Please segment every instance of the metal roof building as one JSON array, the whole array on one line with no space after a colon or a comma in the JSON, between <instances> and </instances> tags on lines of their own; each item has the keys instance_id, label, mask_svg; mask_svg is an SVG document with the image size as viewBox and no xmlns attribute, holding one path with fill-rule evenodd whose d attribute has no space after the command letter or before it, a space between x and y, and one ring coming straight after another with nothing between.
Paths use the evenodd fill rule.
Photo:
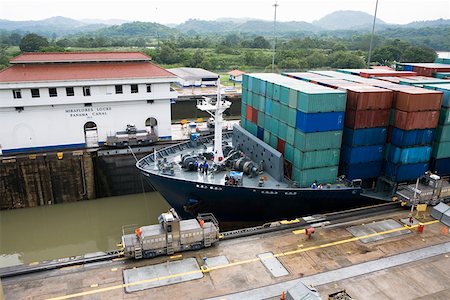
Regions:
<instances>
[{"instance_id":1,"label":"metal roof building","mask_svg":"<svg viewBox=\"0 0 450 300\"><path fill-rule=\"evenodd\" d=\"M189 87L193 86L197 87L206 86L217 86L217 82L219 75L215 73L199 68L175 68L167 70L174 74L178 77L178 84L184 87Z\"/></svg>"}]
</instances>

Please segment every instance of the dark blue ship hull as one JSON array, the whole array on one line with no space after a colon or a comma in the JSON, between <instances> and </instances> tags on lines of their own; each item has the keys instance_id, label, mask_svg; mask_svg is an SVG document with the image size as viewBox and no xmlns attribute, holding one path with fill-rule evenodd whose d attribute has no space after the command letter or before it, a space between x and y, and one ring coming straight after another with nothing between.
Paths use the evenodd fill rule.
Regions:
<instances>
[{"instance_id":1,"label":"dark blue ship hull","mask_svg":"<svg viewBox=\"0 0 450 300\"><path fill-rule=\"evenodd\" d=\"M144 177L166 200L183 218L195 217L199 213L213 213L220 222L253 222L286 219L342 210L374 204L379 202L361 195L362 188L345 187L319 190L305 189L273 189L237 187L201 183L179 179L175 177L157 175L143 171Z\"/></svg>"}]
</instances>

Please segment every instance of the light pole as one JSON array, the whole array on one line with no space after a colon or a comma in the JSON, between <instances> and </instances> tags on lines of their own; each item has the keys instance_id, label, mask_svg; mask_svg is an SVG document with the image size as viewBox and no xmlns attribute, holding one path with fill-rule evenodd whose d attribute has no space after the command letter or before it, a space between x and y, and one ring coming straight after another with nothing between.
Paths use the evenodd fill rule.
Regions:
<instances>
[{"instance_id":1,"label":"light pole","mask_svg":"<svg viewBox=\"0 0 450 300\"><path fill-rule=\"evenodd\" d=\"M279 6L276 1L276 3L273 5L274 9L274 16L273 33L273 39L272 56L272 74L274 71L275 56L276 40L276 17L277 7Z\"/></svg>"},{"instance_id":2,"label":"light pole","mask_svg":"<svg viewBox=\"0 0 450 300\"><path fill-rule=\"evenodd\" d=\"M368 69L370 68L371 56L372 49L373 43L374 33L376 20L378 4L378 0L376 0L376 3L374 16L372 30L371 38L370 43L368 57L367 63L367 67Z\"/></svg>"}]
</instances>

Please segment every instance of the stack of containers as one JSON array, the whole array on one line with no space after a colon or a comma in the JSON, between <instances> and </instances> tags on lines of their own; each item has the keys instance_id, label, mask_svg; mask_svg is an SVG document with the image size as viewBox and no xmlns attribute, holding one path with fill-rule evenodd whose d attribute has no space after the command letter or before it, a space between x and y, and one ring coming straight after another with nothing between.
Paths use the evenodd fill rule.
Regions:
<instances>
[{"instance_id":1,"label":"stack of containers","mask_svg":"<svg viewBox=\"0 0 450 300\"><path fill-rule=\"evenodd\" d=\"M340 165L341 173L346 175L350 179L368 179L375 178L381 175L390 111L392 105L393 93L388 90L365 85L355 85L353 86L345 86L347 93L347 99L345 125Z\"/></svg>"},{"instance_id":2,"label":"stack of containers","mask_svg":"<svg viewBox=\"0 0 450 300\"><path fill-rule=\"evenodd\" d=\"M390 140L391 143L386 152L386 161L384 170L385 176L396 182L414 180L428 171L431 152L431 145L433 141L433 133L437 126L442 99L441 93L420 88L405 86L400 86L395 89L393 127Z\"/></svg>"},{"instance_id":3,"label":"stack of containers","mask_svg":"<svg viewBox=\"0 0 450 300\"><path fill-rule=\"evenodd\" d=\"M432 151L431 170L439 175L450 175L450 84L446 85L431 85L425 87L439 91L443 93L443 98L438 127L436 133Z\"/></svg>"},{"instance_id":4,"label":"stack of containers","mask_svg":"<svg viewBox=\"0 0 450 300\"><path fill-rule=\"evenodd\" d=\"M246 91L246 114L246 129L283 154L285 161L285 175L289 177L302 187L308 187L314 182L325 184L334 182L338 174L338 168L346 99L346 92L335 90L325 87L275 74L264 74L243 75L243 91ZM257 120L252 117L256 108ZM255 106L254 97L258 98L258 102ZM247 115L251 110L252 116ZM250 94L252 103L248 103L250 98Z\"/></svg>"}]
</instances>

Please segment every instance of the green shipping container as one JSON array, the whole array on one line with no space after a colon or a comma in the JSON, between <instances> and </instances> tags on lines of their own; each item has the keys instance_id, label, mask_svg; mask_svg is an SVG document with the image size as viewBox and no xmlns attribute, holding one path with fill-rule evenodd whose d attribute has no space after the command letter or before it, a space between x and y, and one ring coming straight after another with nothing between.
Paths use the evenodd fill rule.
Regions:
<instances>
[{"instance_id":1,"label":"green shipping container","mask_svg":"<svg viewBox=\"0 0 450 300\"><path fill-rule=\"evenodd\" d=\"M271 107L271 116L279 120L280 118L280 116L281 104L277 102L272 102Z\"/></svg>"},{"instance_id":2,"label":"green shipping container","mask_svg":"<svg viewBox=\"0 0 450 300\"><path fill-rule=\"evenodd\" d=\"M442 107L441 110L439 120L439 124L444 125L450 124L450 108L446 108Z\"/></svg>"},{"instance_id":3,"label":"green shipping container","mask_svg":"<svg viewBox=\"0 0 450 300\"><path fill-rule=\"evenodd\" d=\"M246 106L247 105L243 104L241 106L241 119L245 119L246 117Z\"/></svg>"},{"instance_id":4,"label":"green shipping container","mask_svg":"<svg viewBox=\"0 0 450 300\"><path fill-rule=\"evenodd\" d=\"M257 125L252 122L248 121L247 122L247 131L249 132L256 137L257 135Z\"/></svg>"},{"instance_id":5,"label":"green shipping container","mask_svg":"<svg viewBox=\"0 0 450 300\"><path fill-rule=\"evenodd\" d=\"M273 97L274 84L269 82L267 82L266 85L266 97L270 98L274 98Z\"/></svg>"},{"instance_id":6,"label":"green shipping container","mask_svg":"<svg viewBox=\"0 0 450 300\"><path fill-rule=\"evenodd\" d=\"M289 102L289 97L290 89L288 87L282 86L281 87L281 95L280 102L285 105L287 106Z\"/></svg>"},{"instance_id":7,"label":"green shipping container","mask_svg":"<svg viewBox=\"0 0 450 300\"><path fill-rule=\"evenodd\" d=\"M247 99L248 91L244 89L242 89L242 93L241 98L243 104L246 104L247 103Z\"/></svg>"},{"instance_id":8,"label":"green shipping container","mask_svg":"<svg viewBox=\"0 0 450 300\"><path fill-rule=\"evenodd\" d=\"M294 157L294 149L292 145L287 144L285 145L284 158L287 160L292 163L293 163Z\"/></svg>"},{"instance_id":9,"label":"green shipping container","mask_svg":"<svg viewBox=\"0 0 450 300\"><path fill-rule=\"evenodd\" d=\"M282 121L279 121L278 137L282 139L282 140L286 140L287 128L287 124Z\"/></svg>"},{"instance_id":10,"label":"green shipping container","mask_svg":"<svg viewBox=\"0 0 450 300\"><path fill-rule=\"evenodd\" d=\"M271 133L270 140L270 146L275 149L277 148L278 139L277 139L276 135L275 135Z\"/></svg>"},{"instance_id":11,"label":"green shipping container","mask_svg":"<svg viewBox=\"0 0 450 300\"><path fill-rule=\"evenodd\" d=\"M293 108L289 107L288 109L287 124L295 128L296 126L296 122L297 110Z\"/></svg>"},{"instance_id":12,"label":"green shipping container","mask_svg":"<svg viewBox=\"0 0 450 300\"><path fill-rule=\"evenodd\" d=\"M264 132L264 137L263 139L266 144L270 144L270 138L271 136L270 131L269 133L266 129Z\"/></svg>"},{"instance_id":13,"label":"green shipping container","mask_svg":"<svg viewBox=\"0 0 450 300\"><path fill-rule=\"evenodd\" d=\"M265 131L271 132L271 125L272 119L269 115L265 115L264 126Z\"/></svg>"},{"instance_id":14,"label":"green shipping container","mask_svg":"<svg viewBox=\"0 0 450 300\"><path fill-rule=\"evenodd\" d=\"M450 157L450 142L435 142L433 145L432 153L432 157L437 158L435 159L448 158Z\"/></svg>"},{"instance_id":15,"label":"green shipping container","mask_svg":"<svg viewBox=\"0 0 450 300\"><path fill-rule=\"evenodd\" d=\"M260 127L264 128L265 122L265 116L264 112L260 111L258 111L258 116L257 125Z\"/></svg>"},{"instance_id":16,"label":"green shipping container","mask_svg":"<svg viewBox=\"0 0 450 300\"><path fill-rule=\"evenodd\" d=\"M281 123L277 120L273 118L272 119L271 128L270 132L276 137L278 136L279 128L279 123ZM275 146L276 148L276 145Z\"/></svg>"},{"instance_id":17,"label":"green shipping container","mask_svg":"<svg viewBox=\"0 0 450 300\"><path fill-rule=\"evenodd\" d=\"M255 96L255 94L253 94L253 93L249 91L247 95L247 105L254 107L253 106L253 100Z\"/></svg>"},{"instance_id":18,"label":"green shipping container","mask_svg":"<svg viewBox=\"0 0 450 300\"><path fill-rule=\"evenodd\" d=\"M247 129L247 120L246 119L242 119L241 117L241 127L245 129L246 131Z\"/></svg>"},{"instance_id":19,"label":"green shipping container","mask_svg":"<svg viewBox=\"0 0 450 300\"><path fill-rule=\"evenodd\" d=\"M266 86L267 82L264 80L260 80L259 83L260 87L259 88L259 94L263 96L266 96Z\"/></svg>"},{"instance_id":20,"label":"green shipping container","mask_svg":"<svg viewBox=\"0 0 450 300\"><path fill-rule=\"evenodd\" d=\"M252 84L253 86L252 91L256 94L260 94L260 85L259 81L261 81L257 78L252 77Z\"/></svg>"},{"instance_id":21,"label":"green shipping container","mask_svg":"<svg viewBox=\"0 0 450 300\"><path fill-rule=\"evenodd\" d=\"M341 112L345 111L346 105L346 94L341 92L339 93L330 93L310 94L302 92L298 92L297 109L305 113L328 112Z\"/></svg>"},{"instance_id":22,"label":"green shipping container","mask_svg":"<svg viewBox=\"0 0 450 300\"><path fill-rule=\"evenodd\" d=\"M338 166L333 167L316 168L314 169L300 170L296 168L293 168L293 180L298 183L300 187L310 187L313 182L318 182L316 183L325 185L329 183L335 183L338 173Z\"/></svg>"},{"instance_id":23,"label":"green shipping container","mask_svg":"<svg viewBox=\"0 0 450 300\"><path fill-rule=\"evenodd\" d=\"M330 166L335 166L339 164L340 153L340 149L332 149L322 150L303 152L295 148L294 155L294 166L300 170L325 167Z\"/></svg>"},{"instance_id":24,"label":"green shipping container","mask_svg":"<svg viewBox=\"0 0 450 300\"><path fill-rule=\"evenodd\" d=\"M273 99L277 101L280 101L281 95L281 89L280 85L276 84L274 84L273 87Z\"/></svg>"},{"instance_id":25,"label":"green shipping container","mask_svg":"<svg viewBox=\"0 0 450 300\"><path fill-rule=\"evenodd\" d=\"M439 125L436 130L435 141L440 142L449 142L450 140L450 125Z\"/></svg>"},{"instance_id":26,"label":"green shipping container","mask_svg":"<svg viewBox=\"0 0 450 300\"><path fill-rule=\"evenodd\" d=\"M341 147L342 139L342 131L312 132L314 133L304 133L297 129L295 135L295 148L296 148L302 151L308 151L330 149L337 149Z\"/></svg>"},{"instance_id":27,"label":"green shipping container","mask_svg":"<svg viewBox=\"0 0 450 300\"><path fill-rule=\"evenodd\" d=\"M259 104L260 102L260 98L261 96L257 94L253 94L253 101L252 101L253 103L252 108L253 106L256 110L260 110Z\"/></svg>"},{"instance_id":28,"label":"green shipping container","mask_svg":"<svg viewBox=\"0 0 450 300\"><path fill-rule=\"evenodd\" d=\"M281 104L280 109L280 115L279 119L285 122L287 122L288 116L288 109L289 107L287 105Z\"/></svg>"},{"instance_id":29,"label":"green shipping container","mask_svg":"<svg viewBox=\"0 0 450 300\"><path fill-rule=\"evenodd\" d=\"M259 110L264 111L265 111L266 101L265 97L261 95L260 94L258 101L259 99Z\"/></svg>"},{"instance_id":30,"label":"green shipping container","mask_svg":"<svg viewBox=\"0 0 450 300\"><path fill-rule=\"evenodd\" d=\"M242 88L245 89L249 90L249 78L247 74L244 74L242 78Z\"/></svg>"},{"instance_id":31,"label":"green shipping container","mask_svg":"<svg viewBox=\"0 0 450 300\"><path fill-rule=\"evenodd\" d=\"M296 128L291 126L287 125L286 136L286 143L291 145L294 146L295 144L295 134Z\"/></svg>"},{"instance_id":32,"label":"green shipping container","mask_svg":"<svg viewBox=\"0 0 450 300\"><path fill-rule=\"evenodd\" d=\"M291 89L290 89L289 93L289 97L288 106L295 109L297 108L298 91Z\"/></svg>"}]
</instances>

